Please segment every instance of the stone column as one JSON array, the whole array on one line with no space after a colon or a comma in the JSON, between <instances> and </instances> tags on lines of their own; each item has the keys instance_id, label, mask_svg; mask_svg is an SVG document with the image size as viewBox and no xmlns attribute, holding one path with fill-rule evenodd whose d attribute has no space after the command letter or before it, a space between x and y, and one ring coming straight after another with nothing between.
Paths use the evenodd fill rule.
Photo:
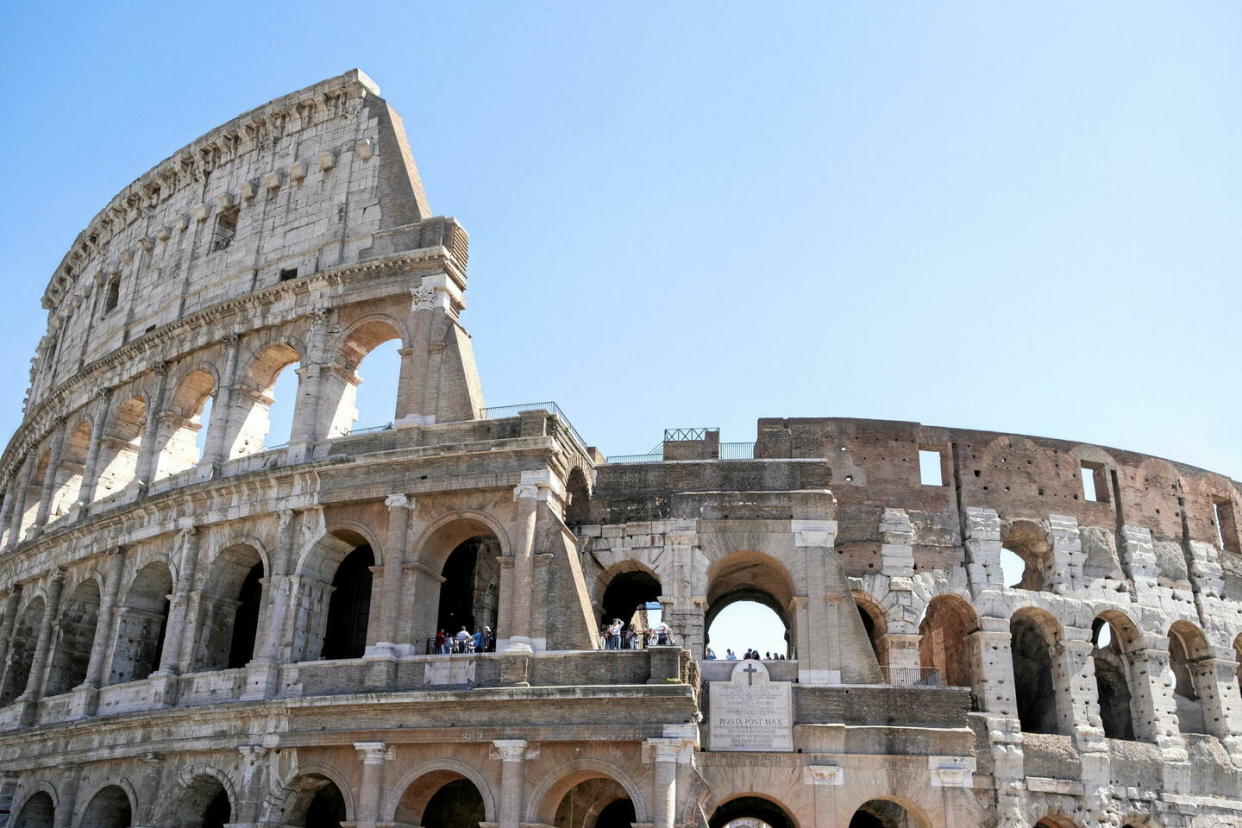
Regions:
<instances>
[{"instance_id":1,"label":"stone column","mask_svg":"<svg viewBox=\"0 0 1242 828\"><path fill-rule=\"evenodd\" d=\"M3 603L0 607L0 680L2 680L8 658L22 593L22 587L19 583L11 587L4 595Z\"/></svg>"},{"instance_id":2,"label":"stone column","mask_svg":"<svg viewBox=\"0 0 1242 828\"><path fill-rule=\"evenodd\" d=\"M1077 590L1082 582L1085 554L1082 549L1078 520L1072 516L1049 514L1049 523L1052 546L1052 570L1050 590L1060 594L1070 594Z\"/></svg>"},{"instance_id":3,"label":"stone column","mask_svg":"<svg viewBox=\"0 0 1242 828\"><path fill-rule=\"evenodd\" d=\"M191 592L193 588L198 555L199 537L197 527L189 526L178 531L179 554L178 578L174 588L174 593L170 599L168 622L158 672L162 674L177 675L190 666L188 654L192 649L192 643L187 647L187 619ZM195 631L189 630L189 637L193 640Z\"/></svg>"},{"instance_id":4,"label":"stone column","mask_svg":"<svg viewBox=\"0 0 1242 828\"><path fill-rule=\"evenodd\" d=\"M169 364L161 361L156 367L157 381L155 390L148 402L141 438L139 457L136 466L136 479L140 492L145 493L154 478L160 452L158 427L163 410Z\"/></svg>"},{"instance_id":5,"label":"stone column","mask_svg":"<svg viewBox=\"0 0 1242 828\"><path fill-rule=\"evenodd\" d=\"M415 502L405 494L398 493L387 496L385 504L388 508L388 526L383 571L381 612L376 637L375 650L385 649L396 655L402 644L409 645L409 641L398 643L398 623L407 547L408 543L407 536L411 513L416 506Z\"/></svg>"},{"instance_id":6,"label":"stone column","mask_svg":"<svg viewBox=\"0 0 1242 828\"><path fill-rule=\"evenodd\" d=\"M1008 619L989 617L979 617L980 628L966 637L967 651L973 690L981 710L993 716L1011 718L1016 722L1018 717L1013 675L1010 626Z\"/></svg>"},{"instance_id":7,"label":"stone column","mask_svg":"<svg viewBox=\"0 0 1242 828\"><path fill-rule=\"evenodd\" d=\"M664 526L666 554L671 562L662 574L667 582L662 584L662 619L671 629L674 641L691 652L695 659L704 658L706 645L704 584L696 568L697 520L669 520Z\"/></svg>"},{"instance_id":8,"label":"stone column","mask_svg":"<svg viewBox=\"0 0 1242 828\"><path fill-rule=\"evenodd\" d=\"M1063 732L1071 735L1080 753L1101 752L1107 754L1108 750L1099 713L1098 695L1090 630L1066 625L1062 629L1062 637L1054 651L1053 676L1057 695L1056 704Z\"/></svg>"},{"instance_id":9,"label":"stone column","mask_svg":"<svg viewBox=\"0 0 1242 828\"><path fill-rule=\"evenodd\" d=\"M20 467L17 474L8 481L7 487L4 491L3 503L0 507L0 537L2 537L11 524L13 509L15 504L17 480L20 475ZM6 538L3 543L6 547L8 542Z\"/></svg>"},{"instance_id":10,"label":"stone column","mask_svg":"<svg viewBox=\"0 0 1242 828\"><path fill-rule=\"evenodd\" d=\"M17 478L17 488L15 494L14 507L12 512L8 542L9 547L15 546L20 541L23 518L26 507L26 502L34 471L36 459L32 452L26 459Z\"/></svg>"},{"instance_id":11,"label":"stone column","mask_svg":"<svg viewBox=\"0 0 1242 828\"><path fill-rule=\"evenodd\" d=\"M1146 730L1159 748L1163 761L1167 763L1187 762L1188 756L1184 739L1180 731L1174 695L1175 680L1171 670L1167 636L1149 635L1144 636L1144 646L1133 653L1134 673L1138 679L1130 690L1144 708L1144 715L1135 720L1136 736L1141 728Z\"/></svg>"},{"instance_id":12,"label":"stone column","mask_svg":"<svg viewBox=\"0 0 1242 828\"><path fill-rule=\"evenodd\" d=\"M47 521L50 511L55 490L55 482L61 461L67 436L64 432L64 418L57 418L57 431L49 458L49 463L41 483L41 494L37 513L34 524L34 529L39 532Z\"/></svg>"},{"instance_id":13,"label":"stone column","mask_svg":"<svg viewBox=\"0 0 1242 828\"><path fill-rule=\"evenodd\" d=\"M297 538L297 511L285 510L280 513L276 547L272 556L270 573L265 573L259 629L257 633L253 659L247 666L247 683L242 700L254 700L271 696L276 690L278 678L278 666L284 659L282 648L290 637L285 632L289 619L289 610L298 579L290 576Z\"/></svg>"},{"instance_id":14,"label":"stone column","mask_svg":"<svg viewBox=\"0 0 1242 828\"><path fill-rule=\"evenodd\" d=\"M511 579L511 593L501 599L502 606L507 604L511 610L505 614L510 620L510 629L502 631L504 642L498 649L505 652L533 652L531 636L531 613L537 609L533 604L534 590L534 539L540 491L537 481L526 479L531 472L523 472L522 481L514 490L514 499L517 503L517 517L514 522L513 543L513 575ZM521 605L529 607L529 611L521 611Z\"/></svg>"},{"instance_id":15,"label":"stone column","mask_svg":"<svg viewBox=\"0 0 1242 828\"><path fill-rule=\"evenodd\" d=\"M646 740L644 746L654 767L652 797L652 828L674 828L677 798L676 782L678 756L684 740L672 738L654 738Z\"/></svg>"},{"instance_id":16,"label":"stone column","mask_svg":"<svg viewBox=\"0 0 1242 828\"><path fill-rule=\"evenodd\" d=\"M522 800L524 781L524 763L527 758L535 758L539 752L525 740L514 739L492 741L491 758L501 760L501 785L496 825L497 828L518 828L522 822Z\"/></svg>"},{"instance_id":17,"label":"stone column","mask_svg":"<svg viewBox=\"0 0 1242 828\"><path fill-rule=\"evenodd\" d=\"M322 377L333 368L326 352L327 327L332 310L320 308L313 311L310 316L310 328L306 363L300 366L298 389L296 396L292 429L288 442L290 462L301 462L305 457L310 445L326 436L320 425L321 415L320 410L326 402L323 398Z\"/></svg>"},{"instance_id":18,"label":"stone column","mask_svg":"<svg viewBox=\"0 0 1242 828\"><path fill-rule=\"evenodd\" d=\"M78 498L78 514L86 513L93 501L98 475L98 463L103 437L107 427L107 417L110 407L112 392L108 391L99 401L92 416L90 441L88 446Z\"/></svg>"},{"instance_id":19,"label":"stone column","mask_svg":"<svg viewBox=\"0 0 1242 828\"><path fill-rule=\"evenodd\" d=\"M71 828L77 804L77 796L81 778L82 764L64 764L62 768L61 784L58 791L59 795L54 814L53 821L54 828Z\"/></svg>"},{"instance_id":20,"label":"stone column","mask_svg":"<svg viewBox=\"0 0 1242 828\"><path fill-rule=\"evenodd\" d=\"M999 518L995 510L976 507L967 507L964 543L967 555L967 572L972 596L978 598L984 591L1004 589L1004 576L1000 561L1001 543Z\"/></svg>"},{"instance_id":21,"label":"stone column","mask_svg":"<svg viewBox=\"0 0 1242 828\"><path fill-rule=\"evenodd\" d=\"M77 717L93 716L98 705L98 694L106 661L112 648L117 599L125 565L125 547L117 547L106 554L104 591L102 595L85 680L74 689L73 709Z\"/></svg>"},{"instance_id":22,"label":"stone column","mask_svg":"<svg viewBox=\"0 0 1242 828\"><path fill-rule=\"evenodd\" d=\"M375 828L380 817L379 812L383 771L383 765L392 758L392 751L385 742L361 742L353 744L362 756L363 769L354 824L355 828Z\"/></svg>"},{"instance_id":23,"label":"stone column","mask_svg":"<svg viewBox=\"0 0 1242 828\"><path fill-rule=\"evenodd\" d=\"M48 588L47 599L26 687L19 700L24 704L20 718L23 724L28 725L33 723L36 711L36 703L42 695L46 668L60 607L60 601L65 575L64 570L58 569L53 576Z\"/></svg>"},{"instance_id":24,"label":"stone column","mask_svg":"<svg viewBox=\"0 0 1242 828\"><path fill-rule=\"evenodd\" d=\"M1191 663L1190 668L1197 674L1194 678L1196 688L1201 688L1201 702L1208 731L1222 742L1237 764L1242 765L1242 705L1238 701L1237 662L1232 648L1213 648L1213 656Z\"/></svg>"},{"instance_id":25,"label":"stone column","mask_svg":"<svg viewBox=\"0 0 1242 828\"><path fill-rule=\"evenodd\" d=\"M260 745L241 745L238 749L243 758L242 765L241 783L238 788L238 801L235 805L232 825L258 825L263 817L262 808L264 802L266 775L264 771L263 759L268 755L268 749Z\"/></svg>"},{"instance_id":26,"label":"stone column","mask_svg":"<svg viewBox=\"0 0 1242 828\"><path fill-rule=\"evenodd\" d=\"M225 366L220 378L220 384L216 392L212 408L212 417L208 424L208 434L204 444L203 464L215 471L226 460L229 447L226 442L232 426L231 398L237 366L240 338L237 334L231 334L223 340L226 353Z\"/></svg>"}]
</instances>

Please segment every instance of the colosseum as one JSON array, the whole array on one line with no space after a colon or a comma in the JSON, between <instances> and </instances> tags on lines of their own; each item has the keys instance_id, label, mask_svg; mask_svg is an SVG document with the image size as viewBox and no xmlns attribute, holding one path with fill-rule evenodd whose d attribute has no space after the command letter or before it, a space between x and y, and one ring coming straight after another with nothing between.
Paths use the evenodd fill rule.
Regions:
<instances>
[{"instance_id":1,"label":"colosseum","mask_svg":"<svg viewBox=\"0 0 1242 828\"><path fill-rule=\"evenodd\" d=\"M555 403L486 407L464 318L469 243L461 224L431 212L400 119L367 76L354 70L267 103L203 135L129 184L79 234L46 286L47 330L35 353L23 420L0 460L0 822L27 828L286 826L570 828L679 827L1242 826L1242 577L1237 486L1228 477L1158 458L1063 440L852 418L759 419L755 443L721 443L717 429L671 429L651 454L607 458L585 441ZM785 624L787 650L768 660L706 659L712 619L738 600L764 604ZM400 345L395 410L381 428L356 427L360 363L380 345ZM289 433L271 432L278 377L295 377ZM644 632L617 642L600 627L615 617ZM437 636L461 628L495 631L461 643Z\"/></svg>"}]
</instances>

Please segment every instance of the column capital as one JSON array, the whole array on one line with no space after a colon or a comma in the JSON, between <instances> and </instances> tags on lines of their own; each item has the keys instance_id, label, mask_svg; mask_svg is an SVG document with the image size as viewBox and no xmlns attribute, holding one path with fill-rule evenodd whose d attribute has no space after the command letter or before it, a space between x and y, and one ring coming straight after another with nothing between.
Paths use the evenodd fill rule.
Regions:
<instances>
[{"instance_id":1,"label":"column capital","mask_svg":"<svg viewBox=\"0 0 1242 828\"><path fill-rule=\"evenodd\" d=\"M385 506L391 509L403 508L413 510L416 506L416 500L403 493L395 493L387 496L384 502Z\"/></svg>"},{"instance_id":2,"label":"column capital","mask_svg":"<svg viewBox=\"0 0 1242 828\"><path fill-rule=\"evenodd\" d=\"M505 740L493 740L489 756L493 759L498 759L504 762L519 762L525 759L533 759L538 757L539 753L538 747L525 740L517 739L509 739Z\"/></svg>"},{"instance_id":3,"label":"column capital","mask_svg":"<svg viewBox=\"0 0 1242 828\"><path fill-rule=\"evenodd\" d=\"M684 738L672 737L654 737L644 741L642 747L642 760L645 764L665 762L675 762L682 761L684 756L688 762L687 754L693 750L693 741Z\"/></svg>"},{"instance_id":4,"label":"column capital","mask_svg":"<svg viewBox=\"0 0 1242 828\"><path fill-rule=\"evenodd\" d=\"M393 753L389 745L383 742L359 742L354 744L355 749L359 751L362 755L363 763L367 765L383 764L393 758Z\"/></svg>"}]
</instances>

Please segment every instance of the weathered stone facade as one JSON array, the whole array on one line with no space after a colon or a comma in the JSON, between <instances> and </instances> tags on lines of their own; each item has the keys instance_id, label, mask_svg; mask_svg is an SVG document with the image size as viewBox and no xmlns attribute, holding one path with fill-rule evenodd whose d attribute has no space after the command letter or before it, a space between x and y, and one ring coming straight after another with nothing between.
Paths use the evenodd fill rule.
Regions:
<instances>
[{"instance_id":1,"label":"weathered stone facade","mask_svg":"<svg viewBox=\"0 0 1242 828\"><path fill-rule=\"evenodd\" d=\"M50 325L35 357L24 421L0 459L0 801L15 826L617 826L1242 826L1242 713L1237 654L1242 644L1242 563L1237 524L1238 486L1228 478L1156 458L1056 440L856 419L762 419L754 446L721 445L714 431L670 434L661 456L603 459L551 404L485 409L463 313L468 239L456 220L431 216L399 119L364 75L353 71L269 103L205 135L134 182L90 223L57 269L44 297ZM768 604L788 625L789 659L756 667L702 659L715 613L741 598ZM377 345L398 339L402 369L391 428L353 434L358 363ZM656 599L679 638L673 646L601 650L599 620ZM776 712L726 746L712 743L712 684L733 682L732 699L759 698L758 679ZM299 380L291 435L277 447L266 432L276 375L295 364ZM445 623L496 629L495 653L437 654L433 641ZM1012 552L1026 568L1019 584L1006 585L1000 561Z\"/></svg>"}]
</instances>

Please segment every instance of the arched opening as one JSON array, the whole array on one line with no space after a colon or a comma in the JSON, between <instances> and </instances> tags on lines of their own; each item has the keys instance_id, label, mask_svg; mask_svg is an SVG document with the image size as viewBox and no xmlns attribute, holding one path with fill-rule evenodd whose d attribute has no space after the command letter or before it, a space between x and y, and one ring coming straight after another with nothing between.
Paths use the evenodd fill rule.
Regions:
<instances>
[{"instance_id":1,"label":"arched opening","mask_svg":"<svg viewBox=\"0 0 1242 828\"><path fill-rule=\"evenodd\" d=\"M52 828L55 824L55 805L50 795L44 791L38 791L26 800L19 811L14 824L14 828Z\"/></svg>"},{"instance_id":2,"label":"arched opening","mask_svg":"<svg viewBox=\"0 0 1242 828\"><path fill-rule=\"evenodd\" d=\"M375 563L371 547L364 542L346 555L337 568L332 581L332 593L329 603L326 628L323 639L322 658L327 659L361 658L366 648L373 579L371 569Z\"/></svg>"},{"instance_id":3,"label":"arched opening","mask_svg":"<svg viewBox=\"0 0 1242 828\"><path fill-rule=\"evenodd\" d=\"M741 796L728 801L718 807L709 821L709 828L725 828L731 826L738 828L746 824L746 820L756 821L771 828L796 828L796 824L788 812L782 806L767 798L756 796Z\"/></svg>"},{"instance_id":4,"label":"arched opening","mask_svg":"<svg viewBox=\"0 0 1242 828\"><path fill-rule=\"evenodd\" d=\"M29 678L40 627L45 610L43 597L34 597L20 614L14 627L10 643L7 667L5 671L3 692L0 696L0 704L6 705L14 701L25 691Z\"/></svg>"},{"instance_id":5,"label":"arched opening","mask_svg":"<svg viewBox=\"0 0 1242 828\"><path fill-rule=\"evenodd\" d=\"M157 462L156 479L162 479L193 467L202 459L203 442L199 437L205 434L209 420L209 404L215 391L215 380L212 374L203 369L197 369L187 374L180 382L167 409L160 416L161 443Z\"/></svg>"},{"instance_id":6,"label":"arched opening","mask_svg":"<svg viewBox=\"0 0 1242 828\"><path fill-rule=\"evenodd\" d=\"M616 573L611 577L602 597L602 608L599 616L602 628L607 626L615 619L621 620L623 627L620 634L604 641L608 649L628 649L632 647L640 647L645 643L646 631L651 630L655 615L649 615L648 604L655 604L662 593L660 582L652 573L642 567Z\"/></svg>"},{"instance_id":7,"label":"arched opening","mask_svg":"<svg viewBox=\"0 0 1242 828\"><path fill-rule=\"evenodd\" d=\"M1136 738L1129 677L1132 667L1131 648L1137 636L1137 631L1130 620L1119 613L1110 612L1097 617L1092 624L1093 661L1096 679L1099 712L1106 738L1132 740Z\"/></svg>"},{"instance_id":8,"label":"arched opening","mask_svg":"<svg viewBox=\"0 0 1242 828\"><path fill-rule=\"evenodd\" d=\"M849 828L922 828L926 823L897 802L885 799L874 799L866 802L855 811L849 824Z\"/></svg>"},{"instance_id":9,"label":"arched opening","mask_svg":"<svg viewBox=\"0 0 1242 828\"><path fill-rule=\"evenodd\" d=\"M333 379L339 383L336 412L325 434L329 438L349 433L356 423L365 428L385 425L395 420L398 401L398 388L401 371L401 345L400 334L392 324L382 320L371 320L351 330L341 349L342 364L353 370ZM333 389L324 389L326 394L331 394Z\"/></svg>"},{"instance_id":10,"label":"arched opening","mask_svg":"<svg viewBox=\"0 0 1242 828\"><path fill-rule=\"evenodd\" d=\"M147 414L145 401L140 397L135 396L126 401L116 410L104 431L100 442L97 466L99 470L94 491L94 500L98 501L121 491L135 479L141 447L141 441Z\"/></svg>"},{"instance_id":11,"label":"arched opening","mask_svg":"<svg viewBox=\"0 0 1242 828\"><path fill-rule=\"evenodd\" d=\"M574 527L591 522L590 509L590 496L588 484L585 476L580 468L574 467L570 472L566 482L566 489L568 498L565 519L567 525Z\"/></svg>"},{"instance_id":12,"label":"arched opening","mask_svg":"<svg viewBox=\"0 0 1242 828\"><path fill-rule=\"evenodd\" d=\"M1026 609L1017 611L1011 620L1011 650L1015 693L1021 727L1024 732L1051 734L1059 733L1061 729L1053 673L1053 655L1059 633L1055 619L1040 611Z\"/></svg>"},{"instance_id":13,"label":"arched opening","mask_svg":"<svg viewBox=\"0 0 1242 828\"><path fill-rule=\"evenodd\" d=\"M480 822L486 821L485 804L481 793L473 782L460 774L445 769L422 775L407 787L397 807L395 823L450 828L478 828Z\"/></svg>"},{"instance_id":14,"label":"arched opening","mask_svg":"<svg viewBox=\"0 0 1242 828\"><path fill-rule=\"evenodd\" d=\"M99 790L91 799L83 813L80 825L95 828L129 828L132 824L132 806L123 788L113 785L109 785Z\"/></svg>"},{"instance_id":15,"label":"arched opening","mask_svg":"<svg viewBox=\"0 0 1242 828\"><path fill-rule=\"evenodd\" d=\"M62 605L60 614L59 633L45 689L45 695L50 696L70 691L86 679L91 652L97 629L100 603L100 592L96 581L90 578L79 585Z\"/></svg>"},{"instance_id":16,"label":"arched opening","mask_svg":"<svg viewBox=\"0 0 1242 828\"><path fill-rule=\"evenodd\" d=\"M280 344L267 347L257 355L246 373L244 387L239 389L235 403L236 421L230 423L227 440L229 459L247 456L288 442L290 438L297 395L299 354L290 344Z\"/></svg>"},{"instance_id":17,"label":"arched opening","mask_svg":"<svg viewBox=\"0 0 1242 828\"><path fill-rule=\"evenodd\" d=\"M889 664L889 656L887 638L887 621L882 607L871 595L858 591L852 591L852 595L864 629L867 639L879 665L883 668L887 668Z\"/></svg>"},{"instance_id":18,"label":"arched opening","mask_svg":"<svg viewBox=\"0 0 1242 828\"><path fill-rule=\"evenodd\" d=\"M49 523L69 513L79 499L87 455L91 439L92 427L88 421L80 421L66 437L56 478L49 515Z\"/></svg>"},{"instance_id":19,"label":"arched opening","mask_svg":"<svg viewBox=\"0 0 1242 828\"><path fill-rule=\"evenodd\" d=\"M202 670L230 669L243 666L253 658L262 605L264 567L259 553L250 546L236 545L223 550L214 561L201 596L199 626L202 631L196 668Z\"/></svg>"},{"instance_id":20,"label":"arched opening","mask_svg":"<svg viewBox=\"0 0 1242 828\"><path fill-rule=\"evenodd\" d=\"M1022 562L1023 569L1020 580L1016 583L1007 582L1007 586L1034 591L1047 589L1052 579L1052 548L1046 532L1039 524L1025 520L1016 520L1002 530L1002 558L1005 551L1015 556Z\"/></svg>"},{"instance_id":21,"label":"arched opening","mask_svg":"<svg viewBox=\"0 0 1242 828\"><path fill-rule=\"evenodd\" d=\"M348 818L344 795L334 782L319 774L310 773L299 776L292 784L290 792L281 811L283 816L279 821L286 825L307 828L339 828Z\"/></svg>"},{"instance_id":22,"label":"arched opening","mask_svg":"<svg viewBox=\"0 0 1242 828\"><path fill-rule=\"evenodd\" d=\"M605 776L596 776L578 782L565 793L557 808L553 823L556 828L629 828L636 820L635 809L627 792L617 781Z\"/></svg>"},{"instance_id":23,"label":"arched opening","mask_svg":"<svg viewBox=\"0 0 1242 828\"><path fill-rule=\"evenodd\" d=\"M166 629L172 580L168 567L160 562L153 562L142 568L135 577L119 608L119 621L108 684L113 684L142 679L158 669Z\"/></svg>"},{"instance_id":24,"label":"arched opening","mask_svg":"<svg viewBox=\"0 0 1242 828\"><path fill-rule=\"evenodd\" d=\"M30 480L25 492L20 523L19 539L27 536L27 531L34 523L38 514L42 497L42 489L50 459L50 449L44 449L37 457Z\"/></svg>"},{"instance_id":25,"label":"arched opening","mask_svg":"<svg viewBox=\"0 0 1242 828\"><path fill-rule=\"evenodd\" d=\"M957 596L941 595L930 600L920 626L920 665L925 669L935 669L939 674L941 683L947 686L974 687L975 679L968 647L968 637L979 629L977 616L967 602Z\"/></svg>"},{"instance_id":26,"label":"arched opening","mask_svg":"<svg viewBox=\"0 0 1242 828\"><path fill-rule=\"evenodd\" d=\"M440 585L436 629L444 631L450 637L464 630L471 633L487 628L495 632L499 613L500 547L498 539L479 524L471 524L474 530L484 532L463 540L455 546L445 561L440 573L444 580ZM456 526L457 531L470 531L470 527Z\"/></svg>"},{"instance_id":27,"label":"arched opening","mask_svg":"<svg viewBox=\"0 0 1242 828\"><path fill-rule=\"evenodd\" d=\"M1060 816L1050 815L1042 818L1035 824L1034 828L1078 828L1077 823L1065 817Z\"/></svg>"},{"instance_id":28,"label":"arched opening","mask_svg":"<svg viewBox=\"0 0 1242 828\"><path fill-rule=\"evenodd\" d=\"M713 565L709 571L708 606L705 616L706 646L710 646L718 657L726 657L729 649L741 657L747 649L791 659L796 658L796 646L790 621L794 590L792 580L783 566L773 558L758 552L745 551L732 554ZM773 614L780 625L773 623Z\"/></svg>"},{"instance_id":29,"label":"arched opening","mask_svg":"<svg viewBox=\"0 0 1242 828\"><path fill-rule=\"evenodd\" d=\"M172 823L180 828L222 828L232 822L232 809L228 792L217 778L208 774L201 774L194 778L179 799Z\"/></svg>"},{"instance_id":30,"label":"arched opening","mask_svg":"<svg viewBox=\"0 0 1242 828\"><path fill-rule=\"evenodd\" d=\"M1188 622L1180 621L1173 624L1169 632L1170 667L1175 677L1174 697L1178 718L1180 733L1209 734L1202 704L1203 693L1209 688L1204 685L1208 679L1202 674L1201 663L1211 655L1206 640L1200 630Z\"/></svg>"}]
</instances>

